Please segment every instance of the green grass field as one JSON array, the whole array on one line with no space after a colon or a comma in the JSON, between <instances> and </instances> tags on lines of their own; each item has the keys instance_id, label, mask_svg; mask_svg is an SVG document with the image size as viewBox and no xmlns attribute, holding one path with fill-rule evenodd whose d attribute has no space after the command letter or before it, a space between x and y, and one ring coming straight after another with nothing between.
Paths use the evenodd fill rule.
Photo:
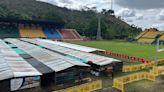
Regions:
<instances>
[{"instance_id":1,"label":"green grass field","mask_svg":"<svg viewBox=\"0 0 164 92\"><path fill-rule=\"evenodd\" d=\"M132 56L134 56L151 60L154 60L155 50L155 45L142 45L135 43L131 43L123 41L83 41L85 42L79 41L81 42L70 42L72 43L86 46L93 47L110 51L117 53L124 54ZM163 84L163 79L164 77L157 77L156 81L154 82L146 80L142 80L135 82L130 83L125 85L125 91L128 92L142 92L146 91L149 92L163 92L164 87ZM99 91L95 91L98 92L111 92L112 84L112 79L111 79L107 77L100 77L100 78L103 82L103 89ZM164 59L164 52L160 52L159 55L159 59ZM114 76L116 77L120 77L128 74L125 73L121 73L117 75ZM164 48L164 45L161 45L160 48ZM133 62L131 63L127 63L130 64L136 64ZM119 92L115 90L114 92ZM145 71L149 71L147 70L142 70ZM139 70L138 72L140 72Z\"/></svg>"},{"instance_id":2,"label":"green grass field","mask_svg":"<svg viewBox=\"0 0 164 92\"><path fill-rule=\"evenodd\" d=\"M134 56L147 59L152 60L154 60L155 50L155 45L143 45L135 43L131 43L123 41L83 41L85 42L79 41L81 42L70 42L72 43L86 46L98 48L103 49L109 51L111 51L117 53L124 54L132 56ZM159 55L158 59L159 58L160 59L164 59L164 52L160 52ZM164 45L163 45L161 46L160 47L160 48L164 48Z\"/></svg>"}]
</instances>

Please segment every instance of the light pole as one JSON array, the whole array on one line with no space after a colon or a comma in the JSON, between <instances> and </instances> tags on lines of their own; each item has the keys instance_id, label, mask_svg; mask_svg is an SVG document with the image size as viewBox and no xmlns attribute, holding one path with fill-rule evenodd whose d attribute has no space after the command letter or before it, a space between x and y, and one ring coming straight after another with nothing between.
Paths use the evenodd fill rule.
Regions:
<instances>
[{"instance_id":1,"label":"light pole","mask_svg":"<svg viewBox=\"0 0 164 92\"><path fill-rule=\"evenodd\" d=\"M98 14L98 22L97 35L96 40L102 40L101 31L101 14Z\"/></svg>"},{"instance_id":2,"label":"light pole","mask_svg":"<svg viewBox=\"0 0 164 92\"><path fill-rule=\"evenodd\" d=\"M156 42L155 55L155 64L157 67L158 63L158 53L159 47L160 37L158 37L156 41Z\"/></svg>"}]
</instances>

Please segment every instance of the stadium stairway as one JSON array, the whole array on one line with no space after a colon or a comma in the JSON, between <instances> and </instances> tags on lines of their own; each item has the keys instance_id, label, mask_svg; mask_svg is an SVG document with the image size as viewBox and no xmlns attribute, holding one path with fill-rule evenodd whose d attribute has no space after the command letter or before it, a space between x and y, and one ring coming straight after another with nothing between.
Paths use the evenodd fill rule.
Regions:
<instances>
[{"instance_id":1,"label":"stadium stairway","mask_svg":"<svg viewBox=\"0 0 164 92\"><path fill-rule=\"evenodd\" d=\"M135 38L136 40L141 38L143 35L147 33L147 31L143 31L145 32L142 32Z\"/></svg>"},{"instance_id":2,"label":"stadium stairway","mask_svg":"<svg viewBox=\"0 0 164 92\"><path fill-rule=\"evenodd\" d=\"M32 28L27 27L29 28L26 27L24 28L19 28L19 30L21 37L26 38L46 38L46 37L43 32L42 30L43 29L39 27L37 28L32 27Z\"/></svg>"},{"instance_id":3,"label":"stadium stairway","mask_svg":"<svg viewBox=\"0 0 164 92\"><path fill-rule=\"evenodd\" d=\"M77 39L81 39L81 37L79 33L75 30L72 30L72 32L76 35Z\"/></svg>"},{"instance_id":4,"label":"stadium stairway","mask_svg":"<svg viewBox=\"0 0 164 92\"><path fill-rule=\"evenodd\" d=\"M60 33L58 31L51 28L45 28L43 31L45 35L46 35L48 39L61 39Z\"/></svg>"},{"instance_id":5,"label":"stadium stairway","mask_svg":"<svg viewBox=\"0 0 164 92\"><path fill-rule=\"evenodd\" d=\"M60 33L61 34L63 39L77 39L75 35L74 36L73 32L70 32L73 30L66 29L63 29L59 30Z\"/></svg>"},{"instance_id":6,"label":"stadium stairway","mask_svg":"<svg viewBox=\"0 0 164 92\"><path fill-rule=\"evenodd\" d=\"M19 38L19 33L16 27L12 26L0 26L0 38Z\"/></svg>"}]
</instances>

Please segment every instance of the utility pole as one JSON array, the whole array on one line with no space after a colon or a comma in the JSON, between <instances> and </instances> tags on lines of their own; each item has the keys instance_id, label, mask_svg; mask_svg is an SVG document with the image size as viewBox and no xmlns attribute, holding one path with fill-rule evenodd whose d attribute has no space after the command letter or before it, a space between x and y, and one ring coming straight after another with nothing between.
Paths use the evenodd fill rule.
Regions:
<instances>
[{"instance_id":1,"label":"utility pole","mask_svg":"<svg viewBox=\"0 0 164 92\"><path fill-rule=\"evenodd\" d=\"M97 35L96 40L102 40L101 31L101 14L98 14L98 22Z\"/></svg>"}]
</instances>

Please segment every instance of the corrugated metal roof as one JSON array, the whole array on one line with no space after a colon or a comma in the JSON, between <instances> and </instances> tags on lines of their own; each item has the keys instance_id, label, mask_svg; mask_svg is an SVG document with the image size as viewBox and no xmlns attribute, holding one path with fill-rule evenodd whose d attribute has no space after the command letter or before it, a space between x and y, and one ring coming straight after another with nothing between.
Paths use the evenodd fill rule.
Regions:
<instances>
[{"instance_id":1,"label":"corrugated metal roof","mask_svg":"<svg viewBox=\"0 0 164 92\"><path fill-rule=\"evenodd\" d=\"M3 56L2 55L1 51L0 50L0 80L8 79L13 77L13 73L8 64L7 65L7 61L6 63ZM1 50L1 46L0 48Z\"/></svg>"},{"instance_id":2,"label":"corrugated metal roof","mask_svg":"<svg viewBox=\"0 0 164 92\"><path fill-rule=\"evenodd\" d=\"M56 72L69 68L75 66L89 66L89 65L79 62L76 61L61 55L45 49L37 47L37 46L30 44L26 42L20 41L16 39L4 39L7 41L12 43L18 47L23 50L30 55L39 61L43 63L52 69Z\"/></svg>"},{"instance_id":3,"label":"corrugated metal roof","mask_svg":"<svg viewBox=\"0 0 164 92\"><path fill-rule=\"evenodd\" d=\"M89 52L102 51L106 51L104 50L95 48L84 46L73 44L64 42L54 41L50 40L40 39L40 41L42 41L50 43L61 46L66 47L68 48L77 50L85 52Z\"/></svg>"},{"instance_id":4,"label":"corrugated metal roof","mask_svg":"<svg viewBox=\"0 0 164 92\"><path fill-rule=\"evenodd\" d=\"M40 45L41 45L47 48L63 53L69 55L85 60L93 62L93 63L101 66L109 64L113 62L121 62L121 61L116 59L110 58L103 56L98 55L85 52L80 51L67 48L63 47L58 45L52 44L53 42L50 43L46 41L44 41L40 39L21 39L25 41L26 41Z\"/></svg>"},{"instance_id":5,"label":"corrugated metal roof","mask_svg":"<svg viewBox=\"0 0 164 92\"><path fill-rule=\"evenodd\" d=\"M15 77L20 77L33 76L37 76L42 74L39 72L28 63L22 58L14 51L5 43L1 40L0 43L0 73L1 77L0 75L0 80L2 80Z\"/></svg>"}]
</instances>

